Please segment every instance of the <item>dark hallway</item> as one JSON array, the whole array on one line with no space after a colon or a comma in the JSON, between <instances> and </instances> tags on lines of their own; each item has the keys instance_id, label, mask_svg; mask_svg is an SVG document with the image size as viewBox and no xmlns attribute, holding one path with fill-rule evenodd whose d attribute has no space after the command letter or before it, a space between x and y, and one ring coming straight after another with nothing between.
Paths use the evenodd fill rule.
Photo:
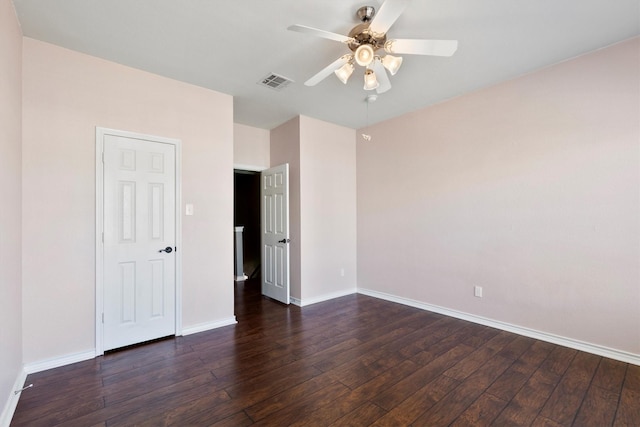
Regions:
<instances>
[{"instance_id":1,"label":"dark hallway","mask_svg":"<svg viewBox=\"0 0 640 427\"><path fill-rule=\"evenodd\" d=\"M244 226L243 235L243 259L244 273L248 276L254 278L259 277L260 273L260 242L261 238L260 233L260 173L252 171L234 170L234 226Z\"/></svg>"}]
</instances>

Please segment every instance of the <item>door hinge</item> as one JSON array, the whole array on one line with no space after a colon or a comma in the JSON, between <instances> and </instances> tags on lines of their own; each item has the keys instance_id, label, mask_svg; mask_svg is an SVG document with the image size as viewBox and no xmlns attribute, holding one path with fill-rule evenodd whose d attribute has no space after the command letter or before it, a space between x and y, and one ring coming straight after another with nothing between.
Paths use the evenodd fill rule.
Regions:
<instances>
[{"instance_id":1,"label":"door hinge","mask_svg":"<svg viewBox=\"0 0 640 427\"><path fill-rule=\"evenodd\" d=\"M103 153L102 151L101 156L102 163L104 163L104 151Z\"/></svg>"},{"instance_id":2,"label":"door hinge","mask_svg":"<svg viewBox=\"0 0 640 427\"><path fill-rule=\"evenodd\" d=\"M102 234L102 243L104 243L104 232L100 233Z\"/></svg>"},{"instance_id":3,"label":"door hinge","mask_svg":"<svg viewBox=\"0 0 640 427\"><path fill-rule=\"evenodd\" d=\"M101 318L103 325L104 323L104 313L102 313Z\"/></svg>"}]
</instances>

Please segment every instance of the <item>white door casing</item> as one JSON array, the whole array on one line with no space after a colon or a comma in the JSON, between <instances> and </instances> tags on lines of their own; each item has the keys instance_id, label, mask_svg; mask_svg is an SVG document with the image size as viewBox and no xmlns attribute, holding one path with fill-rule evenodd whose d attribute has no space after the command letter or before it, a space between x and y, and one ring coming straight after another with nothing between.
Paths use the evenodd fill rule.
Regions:
<instances>
[{"instance_id":1,"label":"white door casing","mask_svg":"<svg viewBox=\"0 0 640 427\"><path fill-rule=\"evenodd\" d=\"M289 165L285 164L262 171L261 176L262 267L262 291L264 295L286 304L290 303L290 281L289 266L290 260L289 237L289 195L288 191L289 177Z\"/></svg>"},{"instance_id":2,"label":"white door casing","mask_svg":"<svg viewBox=\"0 0 640 427\"><path fill-rule=\"evenodd\" d=\"M180 141L98 128L96 134L97 147L101 157L97 171L101 176L97 184L97 231L101 229L96 254L96 355L107 350L180 333L180 258L178 249L180 240L179 181Z\"/></svg>"}]
</instances>

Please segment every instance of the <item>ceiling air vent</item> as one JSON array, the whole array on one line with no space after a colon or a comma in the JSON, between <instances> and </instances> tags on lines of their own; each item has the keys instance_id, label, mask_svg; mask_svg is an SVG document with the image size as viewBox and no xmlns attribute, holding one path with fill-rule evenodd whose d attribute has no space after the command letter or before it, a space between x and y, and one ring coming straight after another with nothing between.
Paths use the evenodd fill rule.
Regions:
<instances>
[{"instance_id":1,"label":"ceiling air vent","mask_svg":"<svg viewBox=\"0 0 640 427\"><path fill-rule=\"evenodd\" d=\"M276 73L271 73L262 79L258 84L278 91L283 89L290 85L294 81L284 76L274 74Z\"/></svg>"}]
</instances>

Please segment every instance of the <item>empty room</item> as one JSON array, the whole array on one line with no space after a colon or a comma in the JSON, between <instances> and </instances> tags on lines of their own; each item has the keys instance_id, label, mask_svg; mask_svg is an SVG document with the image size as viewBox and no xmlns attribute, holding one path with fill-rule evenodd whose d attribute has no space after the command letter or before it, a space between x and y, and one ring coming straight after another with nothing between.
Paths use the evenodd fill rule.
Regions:
<instances>
[{"instance_id":1,"label":"empty room","mask_svg":"<svg viewBox=\"0 0 640 427\"><path fill-rule=\"evenodd\" d=\"M196 1L0 0L0 426L189 425L640 426L640 4L637 0L449 1L427 0L219 2ZM238 183L251 178L250 191Z\"/></svg>"}]
</instances>

